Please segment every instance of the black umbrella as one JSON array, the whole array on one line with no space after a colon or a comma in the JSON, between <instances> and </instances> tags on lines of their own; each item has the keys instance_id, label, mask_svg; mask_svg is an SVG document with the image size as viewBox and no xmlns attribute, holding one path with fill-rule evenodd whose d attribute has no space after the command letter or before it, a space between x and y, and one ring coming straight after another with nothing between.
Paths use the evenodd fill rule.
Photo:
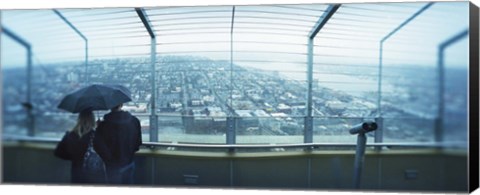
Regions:
<instances>
[{"instance_id":1,"label":"black umbrella","mask_svg":"<svg viewBox=\"0 0 480 195\"><path fill-rule=\"evenodd\" d=\"M126 87L119 85L103 85L95 84L80 89L72 93L67 95L63 98L57 108L63 109L70 112L77 113L86 110L107 110L126 102L131 101L130 92Z\"/></svg>"}]
</instances>

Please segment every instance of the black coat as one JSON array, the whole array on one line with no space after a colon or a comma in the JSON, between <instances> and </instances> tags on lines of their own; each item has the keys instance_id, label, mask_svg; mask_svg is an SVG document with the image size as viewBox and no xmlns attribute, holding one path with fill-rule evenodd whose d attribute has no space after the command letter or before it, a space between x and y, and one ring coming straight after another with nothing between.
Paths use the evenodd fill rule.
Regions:
<instances>
[{"instance_id":1,"label":"black coat","mask_svg":"<svg viewBox=\"0 0 480 195\"><path fill-rule=\"evenodd\" d=\"M87 149L91 134L95 131L91 131L81 137L76 133L72 132L66 132L61 141L59 142L54 151L54 155L62 159L71 161L71 183L91 183L95 181L89 181L82 172L82 168L84 155Z\"/></svg>"},{"instance_id":2,"label":"black coat","mask_svg":"<svg viewBox=\"0 0 480 195\"><path fill-rule=\"evenodd\" d=\"M103 121L98 124L94 141L94 148L104 161L107 168L121 168L133 162L135 152L139 150L139 147L142 143L140 122L138 118L125 111L114 111L105 115Z\"/></svg>"}]
</instances>

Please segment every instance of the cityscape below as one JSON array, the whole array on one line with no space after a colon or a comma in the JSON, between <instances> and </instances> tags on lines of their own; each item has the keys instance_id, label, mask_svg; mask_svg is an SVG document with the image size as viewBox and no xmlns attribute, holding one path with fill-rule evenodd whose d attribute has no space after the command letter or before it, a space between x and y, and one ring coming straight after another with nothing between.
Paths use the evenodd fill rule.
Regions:
<instances>
[{"instance_id":1,"label":"cityscape below","mask_svg":"<svg viewBox=\"0 0 480 195\"><path fill-rule=\"evenodd\" d=\"M173 142L224 143L227 126L227 117L235 117L235 127L238 143L269 142L303 142L304 127L307 110L307 79L287 77L283 72L249 68L235 64L231 65L229 61L219 61L193 56L158 56L156 66L156 115L158 115L158 129L160 141ZM344 84L349 91L332 88L334 82L325 82L325 78L313 78L312 106L314 142L351 142L356 138L348 134L348 128L365 120L383 117L383 141L406 142L422 142L434 140L434 130L438 107L438 93L435 87L425 84L436 82L417 79L411 75L431 75L436 72L433 68L423 67L392 69L384 79L385 88L382 94L381 115L378 111L377 104L378 97L377 78L363 75L353 78L352 73L360 70L335 67L328 69L332 75L341 72L347 80ZM151 79L151 66L149 58L125 58L123 59L98 59L90 61L87 68L88 74L84 75L86 68L83 63L42 65L35 65L30 79L32 83L31 94L36 134L48 137L59 137L72 128L77 116L58 109L57 105L63 96L87 84L121 84L131 90L133 101L126 104L124 109L136 115L141 121L144 140L149 138L152 88ZM444 135L453 141L467 141L467 136L466 69L447 69L448 80L444 97L447 103L444 116L451 119L443 122ZM22 103L26 103L26 68L3 68L3 108L4 134L26 135L26 127L21 121L26 119L26 113ZM372 84L366 86L353 81L362 80ZM267 137L275 136L275 140L261 140L262 136ZM106 111L94 112L100 118Z\"/></svg>"}]
</instances>

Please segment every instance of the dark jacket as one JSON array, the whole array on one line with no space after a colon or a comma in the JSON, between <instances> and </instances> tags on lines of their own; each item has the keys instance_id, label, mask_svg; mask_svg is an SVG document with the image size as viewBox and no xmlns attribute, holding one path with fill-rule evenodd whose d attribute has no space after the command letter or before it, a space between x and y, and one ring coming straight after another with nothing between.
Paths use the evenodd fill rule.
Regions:
<instances>
[{"instance_id":1,"label":"dark jacket","mask_svg":"<svg viewBox=\"0 0 480 195\"><path fill-rule=\"evenodd\" d=\"M104 161L107 168L121 168L133 162L134 153L139 150L139 147L142 143L140 121L136 117L125 111L112 111L104 116L104 120L98 124L94 141L94 148Z\"/></svg>"},{"instance_id":2,"label":"dark jacket","mask_svg":"<svg viewBox=\"0 0 480 195\"><path fill-rule=\"evenodd\" d=\"M90 183L95 181L89 181L82 172L82 168L84 155L87 149L91 134L95 131L91 131L81 137L76 133L72 132L66 132L61 141L59 142L54 151L54 155L60 158L65 160L69 160L72 162L71 167L71 183Z\"/></svg>"}]
</instances>

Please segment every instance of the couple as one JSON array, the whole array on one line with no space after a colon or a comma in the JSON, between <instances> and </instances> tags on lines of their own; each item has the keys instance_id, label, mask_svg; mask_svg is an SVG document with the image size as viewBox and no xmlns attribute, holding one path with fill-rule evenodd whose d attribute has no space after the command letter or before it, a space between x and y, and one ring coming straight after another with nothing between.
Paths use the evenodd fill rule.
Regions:
<instances>
[{"instance_id":1,"label":"couple","mask_svg":"<svg viewBox=\"0 0 480 195\"><path fill-rule=\"evenodd\" d=\"M63 159L72 161L71 178L71 183L98 183L121 184L133 184L133 176L135 167L134 158L135 151L138 151L142 142L141 133L141 128L139 120L128 112L122 110L123 103L111 109L104 117L104 120L95 122L95 117L92 111L87 110L80 112L77 123L73 129L67 132L57 146L54 152L55 156ZM85 154L90 143L105 163L106 173L106 179L104 175L92 179L85 175L82 168Z\"/></svg>"}]
</instances>

